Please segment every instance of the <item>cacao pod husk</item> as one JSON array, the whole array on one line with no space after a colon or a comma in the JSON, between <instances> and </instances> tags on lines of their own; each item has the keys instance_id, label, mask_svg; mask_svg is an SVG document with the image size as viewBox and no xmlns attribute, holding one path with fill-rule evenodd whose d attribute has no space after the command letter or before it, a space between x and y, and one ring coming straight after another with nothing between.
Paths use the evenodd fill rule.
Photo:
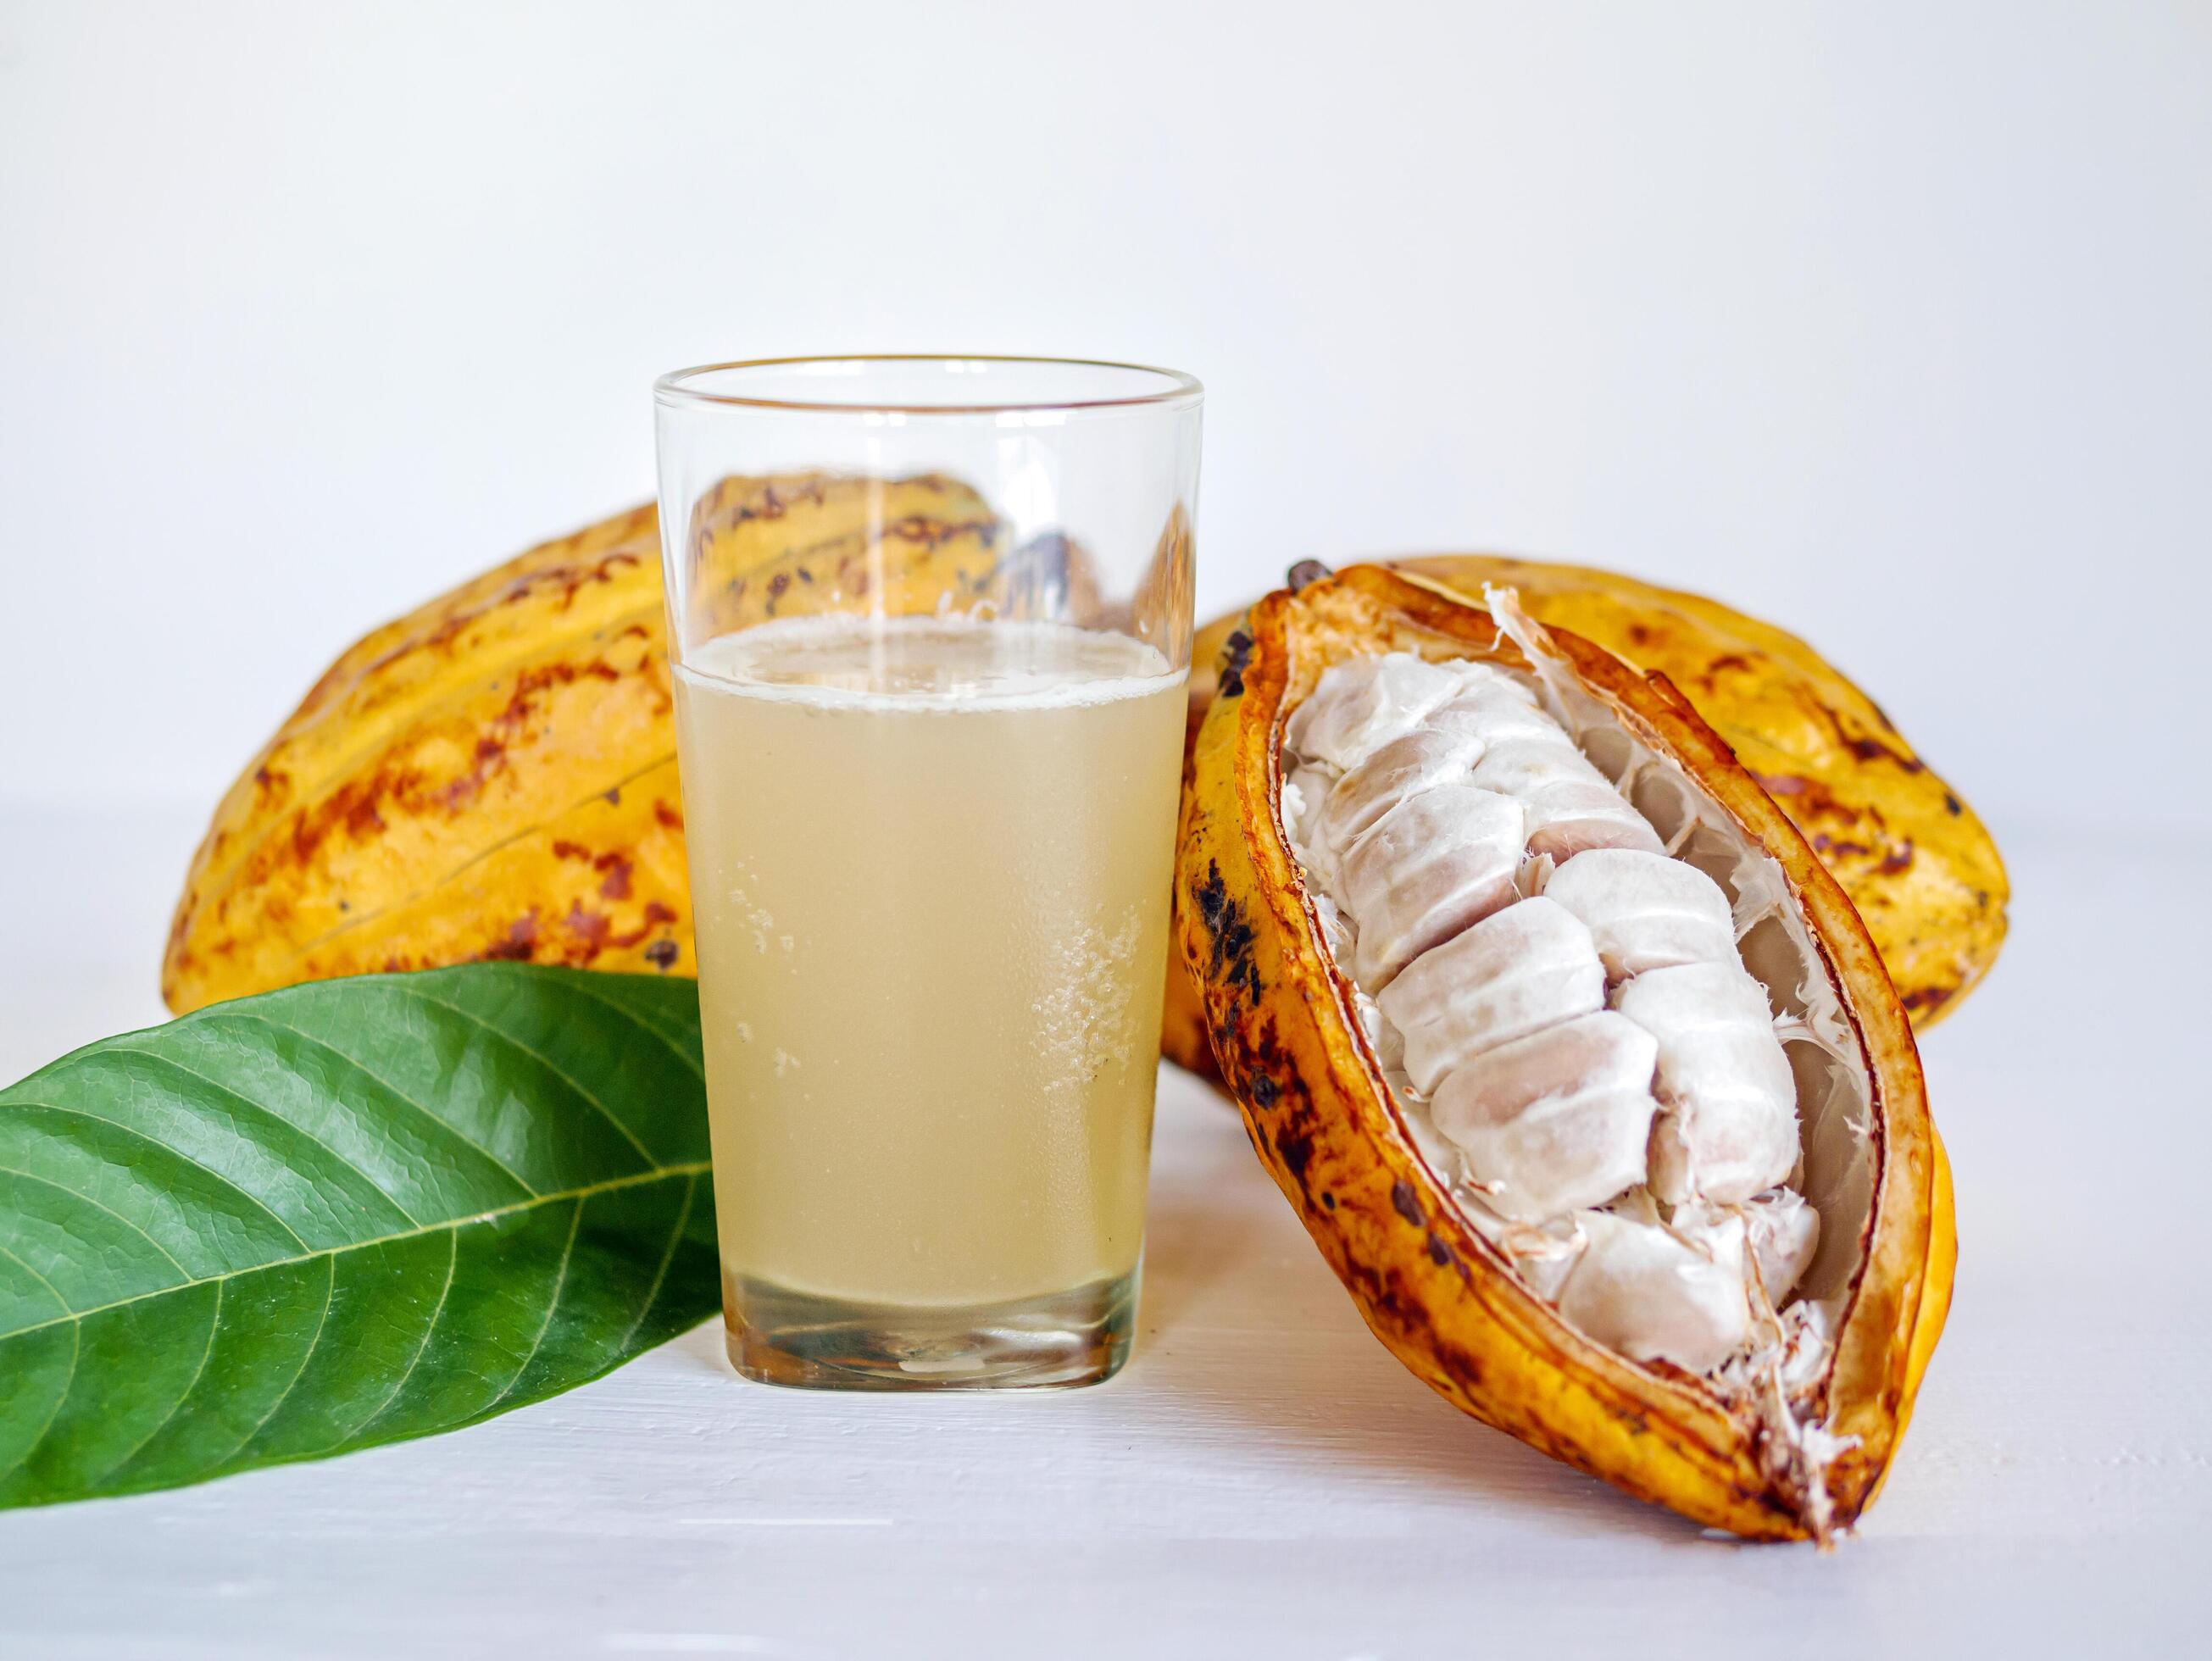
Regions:
<instances>
[{"instance_id":1,"label":"cacao pod husk","mask_svg":"<svg viewBox=\"0 0 2212 1661\"><path fill-rule=\"evenodd\" d=\"M1479 599L1485 583L1510 585L1537 622L1571 630L1644 669L1665 674L1795 822L1859 910L1917 1031L1951 1013L1994 964L2005 937L2008 880L1995 842L1964 797L1928 766L1874 701L1798 637L1704 597L1602 569L1480 554L1427 556L1379 562ZM1175 964L1169 967L1163 1050L1169 1059L1209 1079L1217 1076L1190 984ZM1220 648L1243 616L1241 610L1210 622L1194 638L1189 731L1194 739L1214 691Z\"/></svg>"},{"instance_id":2,"label":"cacao pod husk","mask_svg":"<svg viewBox=\"0 0 2212 1661\"><path fill-rule=\"evenodd\" d=\"M226 794L193 861L164 953L162 994L176 1012L307 979L501 958L629 972L696 973L675 747L658 520L650 505L536 548L369 634L333 664ZM1080 551L1058 538L1017 549L987 504L965 485L935 475L892 481L801 475L726 481L704 501L687 532L698 627L709 630L819 611L873 595L890 616L989 601L1012 613L1074 593L1073 610L1096 605L1096 589Z\"/></svg>"},{"instance_id":3,"label":"cacao pod husk","mask_svg":"<svg viewBox=\"0 0 2212 1661\"><path fill-rule=\"evenodd\" d=\"M1823 1372L1790 1402L1790 1427L1817 1426L1824 1451L1812 1473L1771 1404L1663 1363L1637 1364L1589 1339L1534 1292L1468 1217L1417 1143L1358 1016L1354 987L1335 961L1281 819L1279 754L1285 722L1332 661L1392 650L1529 666L1486 611L1433 583L1363 566L1261 600L1231 636L1192 758L1178 852L1176 940L1200 995L1204 1025L1256 1151L1376 1334L1401 1362L1454 1405L1552 1456L1701 1524L1752 1538L1825 1538L1855 1522L1888 1470L1948 1309L1955 1248L1948 1168L1930 1118L1911 1024L1870 937L1844 890L1783 809L1672 684L1563 630L1550 630L1551 651L1626 733L1688 775L1749 846L1777 865L1863 1056L1868 1087L1866 1215L1821 1220L1860 1244Z\"/></svg>"},{"instance_id":4,"label":"cacao pod husk","mask_svg":"<svg viewBox=\"0 0 2212 1661\"><path fill-rule=\"evenodd\" d=\"M336 661L226 794L193 861L164 953L162 992L174 1011L310 978L495 958L641 972L694 973L655 510L649 504L530 551L366 636ZM2005 872L1982 824L1855 687L1795 638L1710 600L1584 568L1468 555L1403 562L1468 592L1493 579L1514 581L1530 610L1671 676L1771 788L1858 904L1918 1025L1940 1019L1985 972L2004 936ZM992 595L1008 605L1097 607L1097 588L1080 552L1056 538L1011 551L987 504L965 487L940 478L896 482L872 504L861 481L806 477L726 482L694 515L692 557L712 579L695 585L693 604L705 629L805 611L883 583L892 612ZM1162 1032L1165 1056L1210 1077L1215 1071L1192 987L1171 963ZM1233 615L1210 624L1194 643L1190 734L1202 721ZM1188 537L1170 539L1188 583Z\"/></svg>"}]
</instances>

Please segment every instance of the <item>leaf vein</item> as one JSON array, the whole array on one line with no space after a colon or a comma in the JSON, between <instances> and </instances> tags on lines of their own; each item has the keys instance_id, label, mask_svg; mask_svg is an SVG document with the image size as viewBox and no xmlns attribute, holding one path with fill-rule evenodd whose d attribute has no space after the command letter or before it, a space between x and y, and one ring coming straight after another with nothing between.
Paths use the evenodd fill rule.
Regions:
<instances>
[{"instance_id":1,"label":"leaf vein","mask_svg":"<svg viewBox=\"0 0 2212 1661\"><path fill-rule=\"evenodd\" d=\"M462 1007L409 985L399 989L402 995L447 1010L485 1031L497 1041L538 1062L585 1101L650 1165L656 1163L655 1157L598 1098L547 1057Z\"/></svg>"},{"instance_id":2,"label":"leaf vein","mask_svg":"<svg viewBox=\"0 0 2212 1661\"><path fill-rule=\"evenodd\" d=\"M3 1482L33 1457L54 1425L73 1386L82 1342L80 1332L73 1328L71 1363L45 1422L18 1457L0 1471L0 1482ZM3 1244L0 1250L42 1282L65 1311L69 1303L34 1266Z\"/></svg>"},{"instance_id":3,"label":"leaf vein","mask_svg":"<svg viewBox=\"0 0 2212 1661\"><path fill-rule=\"evenodd\" d=\"M583 986L575 989L581 996L610 1010L663 1043L692 1073L704 1081L703 1069L700 1062L669 1033L624 1006Z\"/></svg>"},{"instance_id":4,"label":"leaf vein","mask_svg":"<svg viewBox=\"0 0 2212 1661\"><path fill-rule=\"evenodd\" d=\"M495 1221L535 1207L588 1198L602 1193L684 1176L696 1176L710 1168L702 1160L661 1167L649 1172L630 1173L602 1183L520 1201L462 1218L438 1221L366 1240L351 1241L208 1276L197 1277L19 1327L0 1334L0 1344L58 1325L76 1323L143 1300L215 1281L227 1281L247 1275L289 1267L340 1254L416 1238L441 1230L457 1230Z\"/></svg>"},{"instance_id":5,"label":"leaf vein","mask_svg":"<svg viewBox=\"0 0 2212 1661\"><path fill-rule=\"evenodd\" d=\"M292 1377L258 1421L234 1447L220 1457L210 1462L205 1469L211 1475L244 1456L262 1434L292 1394L318 1351L335 1299L337 1266L335 1256L326 1263L326 1285L315 1331Z\"/></svg>"},{"instance_id":6,"label":"leaf vein","mask_svg":"<svg viewBox=\"0 0 2212 1661\"><path fill-rule=\"evenodd\" d=\"M431 1342L454 1281L458 1263L459 1226L448 1230L449 1259L445 1279L416 1350L397 1381L376 1407L363 1419L330 1445L332 1451L367 1433L395 1402L412 1377Z\"/></svg>"},{"instance_id":7,"label":"leaf vein","mask_svg":"<svg viewBox=\"0 0 2212 1661\"><path fill-rule=\"evenodd\" d=\"M282 1229L295 1242L305 1248L307 1241L277 1213L264 1202L224 1173L193 1158L172 1145L123 1122L84 1109L42 1101L16 1100L4 1104L82 1118L108 1126L130 1137L180 1159L247 1202Z\"/></svg>"},{"instance_id":8,"label":"leaf vein","mask_svg":"<svg viewBox=\"0 0 2212 1661\"><path fill-rule=\"evenodd\" d=\"M695 1174L690 1177L669 1240L636 1316L622 1336L617 1347L618 1351L626 1351L639 1329L643 1325L658 1298L689 1222L700 1178Z\"/></svg>"},{"instance_id":9,"label":"leaf vein","mask_svg":"<svg viewBox=\"0 0 2212 1661\"><path fill-rule=\"evenodd\" d=\"M203 1377L220 1328L225 1286L218 1281L215 1287L207 1336L202 1354L193 1374L159 1421L111 1464L83 1485L95 1488L125 1469L173 1420Z\"/></svg>"},{"instance_id":10,"label":"leaf vein","mask_svg":"<svg viewBox=\"0 0 2212 1661\"><path fill-rule=\"evenodd\" d=\"M304 1125L210 1076L157 1050L118 1042L111 1043L110 1053L139 1054L199 1080L225 1096L245 1105L258 1116L267 1118L294 1132L329 1155L339 1165L356 1175L387 1202L411 1225L421 1220L382 1187L372 1175L307 1130Z\"/></svg>"},{"instance_id":11,"label":"leaf vein","mask_svg":"<svg viewBox=\"0 0 2212 1661\"><path fill-rule=\"evenodd\" d=\"M57 1305L65 1312L70 1311L70 1304L51 1281L26 1259L3 1244L0 1244L0 1255L14 1262L40 1283L53 1299Z\"/></svg>"},{"instance_id":12,"label":"leaf vein","mask_svg":"<svg viewBox=\"0 0 2212 1661\"><path fill-rule=\"evenodd\" d=\"M586 1202L579 1199L575 1203L571 1226L554 1279L552 1291L544 1318L530 1348L500 1393L480 1411L479 1416L487 1415L497 1409L523 1378L539 1351L563 1295L566 1280Z\"/></svg>"},{"instance_id":13,"label":"leaf vein","mask_svg":"<svg viewBox=\"0 0 2212 1661\"><path fill-rule=\"evenodd\" d=\"M73 1389L82 1348L82 1327L71 1327L72 1349L70 1366L46 1421L21 1453L4 1469L0 1469L0 1482L3 1482L28 1463L52 1433Z\"/></svg>"},{"instance_id":14,"label":"leaf vein","mask_svg":"<svg viewBox=\"0 0 2212 1661\"><path fill-rule=\"evenodd\" d=\"M144 1228L93 1196L46 1177L12 1166L0 1165L0 1172L18 1177L54 1189L109 1215L143 1238L187 1280L161 1290L174 1290L179 1284L191 1284L190 1270Z\"/></svg>"},{"instance_id":15,"label":"leaf vein","mask_svg":"<svg viewBox=\"0 0 2212 1661\"><path fill-rule=\"evenodd\" d=\"M402 1103L441 1128L513 1180L526 1194L536 1194L536 1188L501 1159L460 1129L352 1056L296 1026L253 1010L225 1011L226 1018L251 1019L289 1033L331 1056L381 1087Z\"/></svg>"}]
</instances>

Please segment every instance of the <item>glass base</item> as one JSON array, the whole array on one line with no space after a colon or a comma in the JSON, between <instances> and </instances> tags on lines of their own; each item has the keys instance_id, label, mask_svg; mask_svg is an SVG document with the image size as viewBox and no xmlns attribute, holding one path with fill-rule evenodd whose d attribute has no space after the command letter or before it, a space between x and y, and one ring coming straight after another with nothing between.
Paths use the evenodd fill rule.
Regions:
<instances>
[{"instance_id":1,"label":"glass base","mask_svg":"<svg viewBox=\"0 0 2212 1661\"><path fill-rule=\"evenodd\" d=\"M726 1349L736 1371L751 1380L787 1387L881 1391L1071 1388L1102 1382L1119 1370L1129 1355L1140 1269L1059 1293L987 1305L920 1306L860 1303L793 1291L760 1281L725 1275Z\"/></svg>"}]
</instances>

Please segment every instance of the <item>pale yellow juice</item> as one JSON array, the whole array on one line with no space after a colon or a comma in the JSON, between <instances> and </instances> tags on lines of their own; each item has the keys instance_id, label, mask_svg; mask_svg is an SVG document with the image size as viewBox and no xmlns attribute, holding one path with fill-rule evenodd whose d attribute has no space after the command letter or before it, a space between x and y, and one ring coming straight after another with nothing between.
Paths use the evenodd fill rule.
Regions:
<instances>
[{"instance_id":1,"label":"pale yellow juice","mask_svg":"<svg viewBox=\"0 0 2212 1661\"><path fill-rule=\"evenodd\" d=\"M708 643L678 675L678 703L720 1238L733 1299L759 1289L856 1305L954 1307L1008 1304L1129 1276L1140 1252L1185 701L1184 675L1138 642L1054 624L815 618L770 624Z\"/></svg>"}]
</instances>

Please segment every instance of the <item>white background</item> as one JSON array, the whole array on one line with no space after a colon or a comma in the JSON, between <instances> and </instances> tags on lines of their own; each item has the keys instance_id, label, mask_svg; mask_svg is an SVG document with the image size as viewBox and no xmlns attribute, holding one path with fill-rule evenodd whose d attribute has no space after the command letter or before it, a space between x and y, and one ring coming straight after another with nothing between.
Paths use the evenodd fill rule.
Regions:
<instances>
[{"instance_id":1,"label":"white background","mask_svg":"<svg viewBox=\"0 0 2212 1661\"><path fill-rule=\"evenodd\" d=\"M368 626L507 554L650 494L649 379L711 357L857 349L1060 351L1173 363L1209 383L1200 598L1209 612L1250 597L1298 557L1481 546L1615 566L1713 593L1801 630L1861 679L2000 830L2052 814L2178 827L2212 811L2207 769L2173 765L2212 604L2212 9L2203 5L1638 5L1034 3L454 5L16 3L0 4L0 484L8 645L0 655L0 794L211 802L331 656Z\"/></svg>"},{"instance_id":2,"label":"white background","mask_svg":"<svg viewBox=\"0 0 2212 1661\"><path fill-rule=\"evenodd\" d=\"M1992 981L1923 1049L1957 1172L1963 1252L1953 1320L1883 1501L1835 1559L1715 1542L1462 1420L1376 1347L1215 1100L1177 1074L1163 1092L1143 1331L1130 1370L1103 1390L1018 1403L799 1398L732 1384L702 1329L578 1394L453 1436L149 1498L0 1516L0 1652L68 1657L653 1653L1380 1657L1693 1653L1755 1643L1837 1656L2185 1651L2212 1624L2212 1458L2200 1383L2212 1369L2203 943L2212 932L2212 778L2203 740L2212 497L2212 6L1115 4L139 5L0 3L0 1080L91 1037L155 1019L159 946L189 852L219 792L335 652L372 624L520 548L647 496L652 375L709 357L860 349L1069 352L1171 362L1209 383L1200 606L1243 601L1298 557L1485 546L1615 566L1715 594L1802 631L1860 678L1991 822L2014 869L2014 937Z\"/></svg>"}]
</instances>

